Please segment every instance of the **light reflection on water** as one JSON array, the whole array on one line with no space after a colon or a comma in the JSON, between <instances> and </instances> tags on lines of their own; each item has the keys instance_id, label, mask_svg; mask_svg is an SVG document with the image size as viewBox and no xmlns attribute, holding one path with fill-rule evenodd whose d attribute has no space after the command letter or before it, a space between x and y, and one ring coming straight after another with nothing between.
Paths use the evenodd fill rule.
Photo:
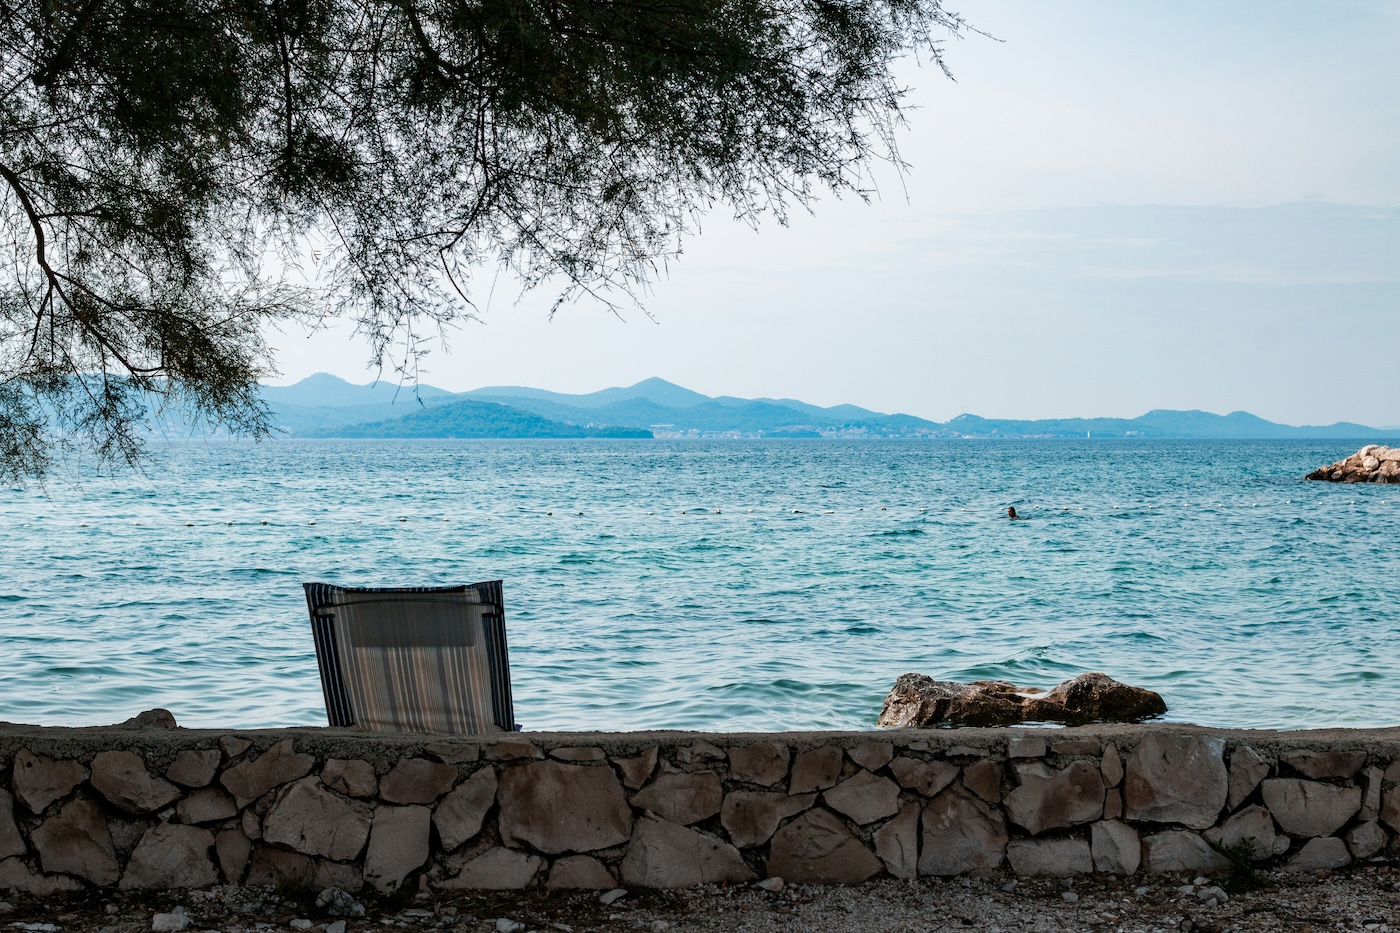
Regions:
<instances>
[{"instance_id":1,"label":"light reflection on water","mask_svg":"<svg viewBox=\"0 0 1400 933\"><path fill-rule=\"evenodd\" d=\"M1400 722L1400 616L1393 601L1400 579L1400 487L1302 483L1305 471L1355 450L1358 442L939 441L935 442L277 441L265 443L189 442L161 448L146 478L126 475L37 491L0 490L0 630L4 651L0 719L49 724L103 724L164 705L187 727L325 724L300 582L401 585L504 579L517 717L529 729L699 728L725 731L871 727L891 682L907 670L950 679L1002 678L1042 688L1087 669L1162 692L1173 718L1228 727L1390 726ZM1029 518L1013 523L1001 516L1009 503Z\"/></svg>"}]
</instances>

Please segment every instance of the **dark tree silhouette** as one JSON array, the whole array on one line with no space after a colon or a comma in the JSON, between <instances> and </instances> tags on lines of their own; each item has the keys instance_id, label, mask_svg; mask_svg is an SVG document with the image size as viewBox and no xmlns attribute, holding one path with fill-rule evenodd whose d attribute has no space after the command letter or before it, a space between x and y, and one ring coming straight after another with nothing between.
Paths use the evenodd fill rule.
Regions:
<instances>
[{"instance_id":1,"label":"dark tree silhouette","mask_svg":"<svg viewBox=\"0 0 1400 933\"><path fill-rule=\"evenodd\" d=\"M862 193L872 159L899 160L893 144L904 95L890 71L897 58L914 51L942 68L940 40L966 27L937 0L0 0L0 479L41 477L60 453L90 448L106 463L139 458L143 423L152 404L256 437L269 429L256 381L271 370L265 331L280 322L350 315L372 342L375 363L411 377L421 340L472 312L473 276L504 265L529 288L549 281L561 302L581 295L634 296L705 211L722 204L749 220L806 205L822 190ZM287 273L316 249L315 287L289 284Z\"/></svg>"}]
</instances>

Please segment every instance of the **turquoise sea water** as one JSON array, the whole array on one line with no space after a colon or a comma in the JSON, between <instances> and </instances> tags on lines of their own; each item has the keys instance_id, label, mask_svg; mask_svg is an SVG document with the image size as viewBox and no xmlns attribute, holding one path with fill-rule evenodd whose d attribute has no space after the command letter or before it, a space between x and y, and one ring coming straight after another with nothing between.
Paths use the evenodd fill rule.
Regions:
<instances>
[{"instance_id":1,"label":"turquoise sea water","mask_svg":"<svg viewBox=\"0 0 1400 933\"><path fill-rule=\"evenodd\" d=\"M162 705L187 727L325 724L301 581L373 585L431 585L504 578L517 719L528 729L642 729L764 730L872 727L891 682L908 670L948 679L1002 678L1042 688L1089 669L1162 692L1175 720L1248 728L1400 724L1400 487L1303 483L1304 472L1356 450L1356 442L970 441L284 441L189 442L160 447L148 472L33 490L0 489L0 720L49 724L107 724ZM1001 513L1011 503L1028 518L1011 523Z\"/></svg>"}]
</instances>

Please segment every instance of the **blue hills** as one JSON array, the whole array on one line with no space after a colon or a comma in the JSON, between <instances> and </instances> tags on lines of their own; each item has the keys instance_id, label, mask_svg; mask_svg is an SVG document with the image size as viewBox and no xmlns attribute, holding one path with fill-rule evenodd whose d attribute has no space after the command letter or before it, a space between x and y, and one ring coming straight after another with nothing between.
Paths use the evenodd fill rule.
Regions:
<instances>
[{"instance_id":1,"label":"blue hills","mask_svg":"<svg viewBox=\"0 0 1400 933\"><path fill-rule=\"evenodd\" d=\"M280 430L294 436L356 438L442 438L733 437L800 438L829 437L1107 438L1218 439L1364 438L1385 432L1354 423L1299 427L1274 423L1242 411L1223 415L1199 411L1154 410L1134 419L1086 418L1028 420L990 419L965 414L941 423L905 414L887 414L849 405L822 407L792 399L711 397L657 378L587 394L567 394L526 387L495 386L457 393L426 385L401 387L383 382L357 386L329 374L317 374L290 386L264 386L261 390Z\"/></svg>"}]
</instances>

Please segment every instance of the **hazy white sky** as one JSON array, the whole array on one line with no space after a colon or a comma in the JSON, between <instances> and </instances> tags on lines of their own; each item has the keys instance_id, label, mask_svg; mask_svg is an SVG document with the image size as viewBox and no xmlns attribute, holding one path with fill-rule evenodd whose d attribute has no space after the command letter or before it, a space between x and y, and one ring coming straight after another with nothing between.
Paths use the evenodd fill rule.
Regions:
<instances>
[{"instance_id":1,"label":"hazy white sky","mask_svg":"<svg viewBox=\"0 0 1400 933\"><path fill-rule=\"evenodd\" d=\"M1153 408L1245 409L1279 422L1400 424L1400 402L1390 380L1400 333L1400 0L1122 3L1108 0L968 0L950 6L1002 42L974 35L946 47L956 84L928 68L906 70L915 108L901 143L909 176L880 175L881 198L871 205L829 199L786 229L770 221L755 231L714 215L645 302L655 321L634 310L623 321L585 303L546 319L547 298L497 290L482 323L467 325L427 361L424 382L455 390L505 383L580 393L656 375L709 394L795 397L818 404L849 403L943 420L964 410L991 417L1134 416ZM343 327L315 335L275 334L283 383L323 370L366 383L366 350Z\"/></svg>"}]
</instances>

